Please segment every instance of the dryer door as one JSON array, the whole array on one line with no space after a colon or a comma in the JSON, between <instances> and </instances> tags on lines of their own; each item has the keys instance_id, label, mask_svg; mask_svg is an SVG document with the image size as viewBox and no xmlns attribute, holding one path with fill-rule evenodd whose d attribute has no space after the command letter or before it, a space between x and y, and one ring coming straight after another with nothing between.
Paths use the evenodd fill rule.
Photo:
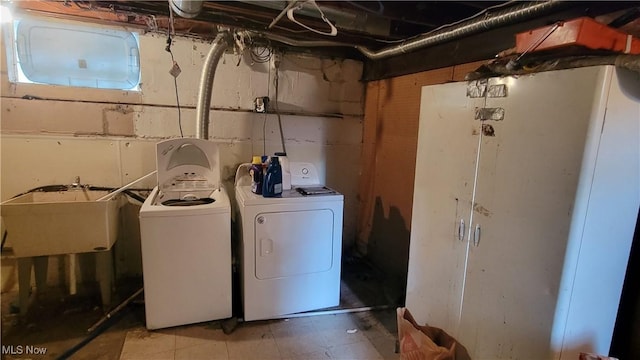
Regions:
<instances>
[{"instance_id":1,"label":"dryer door","mask_svg":"<svg viewBox=\"0 0 640 360\"><path fill-rule=\"evenodd\" d=\"M290 212L267 212L258 214L255 219L255 277L262 280L329 271L333 265L333 224L334 212L329 209L317 209L313 210Z\"/></svg>"}]
</instances>

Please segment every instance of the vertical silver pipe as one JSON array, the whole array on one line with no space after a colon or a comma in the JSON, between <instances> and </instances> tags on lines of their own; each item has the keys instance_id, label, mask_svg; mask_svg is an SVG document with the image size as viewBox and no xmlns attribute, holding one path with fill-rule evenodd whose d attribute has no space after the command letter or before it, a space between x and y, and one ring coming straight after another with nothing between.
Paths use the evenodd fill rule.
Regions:
<instances>
[{"instance_id":1,"label":"vertical silver pipe","mask_svg":"<svg viewBox=\"0 0 640 360\"><path fill-rule=\"evenodd\" d=\"M209 139L209 117L214 78L217 65L224 52L230 45L232 41L230 33L225 31L218 33L206 58L200 80L196 111L197 120L196 137L200 139Z\"/></svg>"},{"instance_id":2,"label":"vertical silver pipe","mask_svg":"<svg viewBox=\"0 0 640 360\"><path fill-rule=\"evenodd\" d=\"M170 5L173 11L174 11L180 16L184 18L194 18L201 12L203 5L203 0L170 0Z\"/></svg>"}]
</instances>

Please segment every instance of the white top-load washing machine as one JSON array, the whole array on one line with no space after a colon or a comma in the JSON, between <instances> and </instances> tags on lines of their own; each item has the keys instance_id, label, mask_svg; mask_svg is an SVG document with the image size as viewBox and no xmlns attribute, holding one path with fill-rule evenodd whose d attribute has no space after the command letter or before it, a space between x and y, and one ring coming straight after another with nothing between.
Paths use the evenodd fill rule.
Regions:
<instances>
[{"instance_id":1,"label":"white top-load washing machine","mask_svg":"<svg viewBox=\"0 0 640 360\"><path fill-rule=\"evenodd\" d=\"M244 317L245 321L274 318L289 314L320 309L339 305L343 212L343 195L318 184L317 172L312 163L292 163L290 165L292 189L283 191L282 197L268 198L252 193L250 186L237 183L235 191L242 225L241 256L241 276Z\"/></svg>"},{"instance_id":2,"label":"white top-load washing machine","mask_svg":"<svg viewBox=\"0 0 640 360\"><path fill-rule=\"evenodd\" d=\"M148 330L232 317L231 258L231 237L230 200L220 182L219 157L217 144L208 140L188 138L165 140L157 144L157 173L158 183L140 209L140 220L146 323Z\"/></svg>"}]
</instances>

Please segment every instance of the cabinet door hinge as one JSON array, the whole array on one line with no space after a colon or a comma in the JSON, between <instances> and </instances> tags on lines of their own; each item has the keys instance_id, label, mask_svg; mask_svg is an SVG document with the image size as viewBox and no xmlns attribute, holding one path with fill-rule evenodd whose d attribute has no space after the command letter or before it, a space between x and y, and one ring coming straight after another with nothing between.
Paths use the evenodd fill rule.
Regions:
<instances>
[{"instance_id":1,"label":"cabinet door hinge","mask_svg":"<svg viewBox=\"0 0 640 360\"><path fill-rule=\"evenodd\" d=\"M485 97L487 91L488 81L487 79L479 79L481 80L476 80L468 82L467 87L467 91L466 96L472 98L481 98Z\"/></svg>"},{"instance_id":2,"label":"cabinet door hinge","mask_svg":"<svg viewBox=\"0 0 640 360\"><path fill-rule=\"evenodd\" d=\"M484 98L482 97L494 98L507 97L507 84L502 84L488 85L488 79L481 79L468 82L466 96L472 98Z\"/></svg>"},{"instance_id":3,"label":"cabinet door hinge","mask_svg":"<svg viewBox=\"0 0 640 360\"><path fill-rule=\"evenodd\" d=\"M488 120L495 120L497 121L504 120L505 111L504 108L475 108L475 119L483 121Z\"/></svg>"},{"instance_id":4,"label":"cabinet door hinge","mask_svg":"<svg viewBox=\"0 0 640 360\"><path fill-rule=\"evenodd\" d=\"M495 84L497 85L492 85L488 86L487 95L487 97L492 98L508 97L507 96L507 88L506 84Z\"/></svg>"}]
</instances>

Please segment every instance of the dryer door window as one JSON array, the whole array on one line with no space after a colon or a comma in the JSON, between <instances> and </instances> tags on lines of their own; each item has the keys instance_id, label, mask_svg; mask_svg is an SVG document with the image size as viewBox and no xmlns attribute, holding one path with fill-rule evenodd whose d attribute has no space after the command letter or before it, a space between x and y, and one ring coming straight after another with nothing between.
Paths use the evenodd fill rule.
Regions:
<instances>
[{"instance_id":1,"label":"dryer door window","mask_svg":"<svg viewBox=\"0 0 640 360\"><path fill-rule=\"evenodd\" d=\"M255 217L255 277L262 280L329 271L333 265L333 211L328 209L319 209L306 211L262 213Z\"/></svg>"}]
</instances>

